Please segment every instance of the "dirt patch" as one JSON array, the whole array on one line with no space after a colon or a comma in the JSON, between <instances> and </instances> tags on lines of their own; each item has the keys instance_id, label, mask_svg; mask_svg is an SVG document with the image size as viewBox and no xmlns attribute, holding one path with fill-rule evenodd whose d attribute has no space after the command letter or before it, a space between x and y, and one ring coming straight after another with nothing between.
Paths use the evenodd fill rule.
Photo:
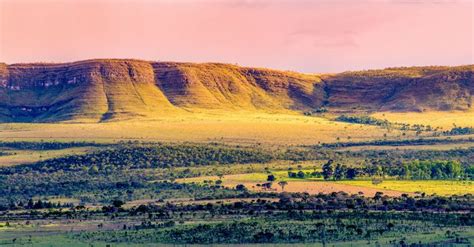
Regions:
<instances>
[{"instance_id":1,"label":"dirt patch","mask_svg":"<svg viewBox=\"0 0 474 247\"><path fill-rule=\"evenodd\" d=\"M376 192L381 192L388 196L398 197L405 193L406 194L411 194L409 193L391 190L374 188L370 188L361 186L347 185L324 181L288 181L288 183L283 190L286 192L305 192L311 194L317 194L321 193L326 194L334 192L338 192L342 191L351 194L356 194L363 193L363 195L371 197L375 195ZM253 191L283 192L282 188L276 183L273 184L271 189L264 189L260 186L257 186L258 183L250 182L242 183L249 189ZM233 182L224 183L224 186L229 187L235 188L238 183Z\"/></svg>"}]
</instances>

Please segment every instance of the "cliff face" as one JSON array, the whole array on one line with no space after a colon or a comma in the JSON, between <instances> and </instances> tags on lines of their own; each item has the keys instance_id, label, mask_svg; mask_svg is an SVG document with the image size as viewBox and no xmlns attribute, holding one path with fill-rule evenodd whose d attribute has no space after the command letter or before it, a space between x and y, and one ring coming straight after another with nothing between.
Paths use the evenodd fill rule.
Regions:
<instances>
[{"instance_id":1,"label":"cliff face","mask_svg":"<svg viewBox=\"0 0 474 247\"><path fill-rule=\"evenodd\" d=\"M138 117L158 116L190 109L252 110L273 111L305 111L323 106L345 111L358 110L384 111L467 110L471 109L474 91L473 74L473 66L453 67L427 67L354 72L319 76L263 69L247 68L223 64L205 64L150 62L135 60L89 60L80 62L61 64L22 64L12 65L0 64L0 121L43 122L71 120L84 121L92 121L117 120Z\"/></svg>"}]
</instances>

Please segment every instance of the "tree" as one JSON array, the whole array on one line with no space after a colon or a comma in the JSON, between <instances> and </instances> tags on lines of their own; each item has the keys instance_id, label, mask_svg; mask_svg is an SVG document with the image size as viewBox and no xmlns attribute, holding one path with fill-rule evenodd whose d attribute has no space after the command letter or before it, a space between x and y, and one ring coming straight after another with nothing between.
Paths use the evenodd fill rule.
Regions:
<instances>
[{"instance_id":1,"label":"tree","mask_svg":"<svg viewBox=\"0 0 474 247\"><path fill-rule=\"evenodd\" d=\"M261 185L263 189L271 189L272 185L272 182L267 182L269 183L264 183Z\"/></svg>"},{"instance_id":2,"label":"tree","mask_svg":"<svg viewBox=\"0 0 474 247\"><path fill-rule=\"evenodd\" d=\"M236 187L236 190L243 191L247 190L248 189L244 186L246 185L240 184L239 183Z\"/></svg>"},{"instance_id":3,"label":"tree","mask_svg":"<svg viewBox=\"0 0 474 247\"><path fill-rule=\"evenodd\" d=\"M276 180L276 177L272 174L270 174L269 176L268 174L267 181L272 182Z\"/></svg>"},{"instance_id":4,"label":"tree","mask_svg":"<svg viewBox=\"0 0 474 247\"><path fill-rule=\"evenodd\" d=\"M334 179L337 180L341 180L343 179L346 172L346 167L338 163L336 166L334 173Z\"/></svg>"},{"instance_id":5,"label":"tree","mask_svg":"<svg viewBox=\"0 0 474 247\"><path fill-rule=\"evenodd\" d=\"M305 178L305 173L303 171L299 171L297 174L297 177L302 179Z\"/></svg>"},{"instance_id":6,"label":"tree","mask_svg":"<svg viewBox=\"0 0 474 247\"><path fill-rule=\"evenodd\" d=\"M373 199L377 201L381 199L383 194L383 192L376 192L373 198Z\"/></svg>"},{"instance_id":7,"label":"tree","mask_svg":"<svg viewBox=\"0 0 474 247\"><path fill-rule=\"evenodd\" d=\"M281 186L283 192L285 186L289 183L285 181L280 181L279 180L278 185Z\"/></svg>"},{"instance_id":8,"label":"tree","mask_svg":"<svg viewBox=\"0 0 474 247\"><path fill-rule=\"evenodd\" d=\"M346 172L346 177L347 179L351 179L351 180L356 178L357 174L357 170L353 168L348 168Z\"/></svg>"},{"instance_id":9,"label":"tree","mask_svg":"<svg viewBox=\"0 0 474 247\"><path fill-rule=\"evenodd\" d=\"M114 200L112 203L113 206L117 208L119 208L125 204L123 201L119 200Z\"/></svg>"},{"instance_id":10,"label":"tree","mask_svg":"<svg viewBox=\"0 0 474 247\"><path fill-rule=\"evenodd\" d=\"M33 199L30 198L27 204L27 208L30 209L32 209L34 205Z\"/></svg>"},{"instance_id":11,"label":"tree","mask_svg":"<svg viewBox=\"0 0 474 247\"><path fill-rule=\"evenodd\" d=\"M322 174L325 180L327 180L331 178L333 174L333 165L332 167L333 160L328 160L328 162L327 163L323 165L322 170Z\"/></svg>"}]
</instances>

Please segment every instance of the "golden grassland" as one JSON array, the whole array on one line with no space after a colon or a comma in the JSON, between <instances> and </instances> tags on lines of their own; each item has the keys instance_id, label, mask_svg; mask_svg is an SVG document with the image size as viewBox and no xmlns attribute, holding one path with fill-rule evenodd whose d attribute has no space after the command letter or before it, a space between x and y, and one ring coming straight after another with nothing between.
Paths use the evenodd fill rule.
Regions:
<instances>
[{"instance_id":1,"label":"golden grassland","mask_svg":"<svg viewBox=\"0 0 474 247\"><path fill-rule=\"evenodd\" d=\"M459 127L474 127L474 110L469 111L463 111L441 112L437 111L425 112L402 112L398 113L394 112L379 112L371 115L374 117L380 119L385 119L391 122L405 123L410 124L419 124L430 125L433 127L439 127L448 130L454 127L455 125Z\"/></svg>"},{"instance_id":2,"label":"golden grassland","mask_svg":"<svg viewBox=\"0 0 474 247\"><path fill-rule=\"evenodd\" d=\"M7 150L8 155L0 156L0 167L5 166L12 166L22 164L26 164L40 161L44 160L63 156L68 155L72 155L83 154L97 149L93 147L76 147L74 148L70 148L58 150Z\"/></svg>"},{"instance_id":3,"label":"golden grassland","mask_svg":"<svg viewBox=\"0 0 474 247\"><path fill-rule=\"evenodd\" d=\"M355 141L362 141L384 138L384 133L388 138L401 139L401 131L395 130L390 131L374 126L337 122L331 121L326 118L287 113L271 113L239 112L232 114L223 114L219 112L196 113L157 117L153 120L143 121L138 120L117 122L91 123L12 123L0 124L0 140L39 140L43 139L63 141L80 140L92 140L100 142L110 142L124 140L161 141L180 142L188 141L197 142L215 142L244 144L249 143L261 143L287 145L298 144L316 144L320 142ZM409 132L404 138L414 137L414 133Z\"/></svg>"},{"instance_id":4,"label":"golden grassland","mask_svg":"<svg viewBox=\"0 0 474 247\"><path fill-rule=\"evenodd\" d=\"M0 140L37 140L74 141L81 140L103 142L112 142L124 140L158 141L173 142L217 142L233 144L256 144L254 143L285 145L311 144L353 141L365 141L377 139L403 139L416 137L414 131L405 131L405 137L400 130L388 130L375 126L336 122L322 116L305 116L292 112L273 112L240 111L231 113L218 110L212 111L203 111L188 109L190 113L166 114L152 118L98 123L69 122L57 123L6 123L0 124ZM371 116L381 119L386 119L392 122L429 125L447 130L455 126L474 126L474 111L469 112L434 112L412 113L393 113L387 112L374 114Z\"/></svg>"}]
</instances>

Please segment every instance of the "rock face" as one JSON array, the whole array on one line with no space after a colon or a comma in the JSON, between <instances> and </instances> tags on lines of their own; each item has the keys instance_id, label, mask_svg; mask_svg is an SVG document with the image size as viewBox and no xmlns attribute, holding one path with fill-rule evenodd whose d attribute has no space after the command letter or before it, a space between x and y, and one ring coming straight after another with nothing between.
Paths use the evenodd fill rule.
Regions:
<instances>
[{"instance_id":1,"label":"rock face","mask_svg":"<svg viewBox=\"0 0 474 247\"><path fill-rule=\"evenodd\" d=\"M79 62L60 64L0 64L0 122L48 122L72 120L77 121L101 121L158 116L188 110L203 109L267 111L306 111L324 106L335 110L352 111L358 110L375 111L469 110L472 108L474 90L473 75L473 66L449 67L417 67L342 73L333 75L312 75L272 70L240 67L226 64L202 64L140 61L136 60L88 60Z\"/></svg>"}]
</instances>

